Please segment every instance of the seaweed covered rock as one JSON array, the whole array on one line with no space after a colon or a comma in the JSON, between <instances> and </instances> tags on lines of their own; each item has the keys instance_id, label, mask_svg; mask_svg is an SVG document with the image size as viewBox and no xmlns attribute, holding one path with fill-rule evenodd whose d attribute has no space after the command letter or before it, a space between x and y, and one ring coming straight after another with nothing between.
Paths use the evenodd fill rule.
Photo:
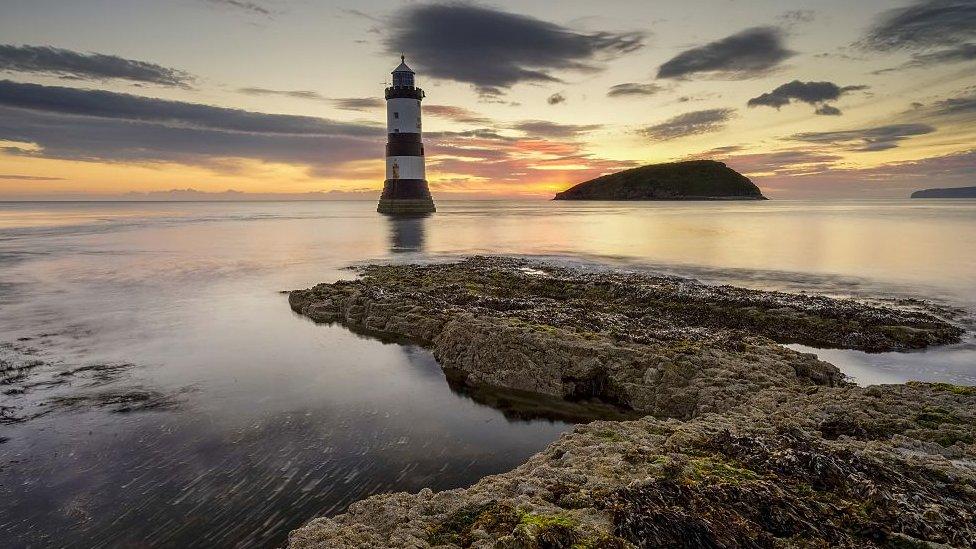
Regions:
<instances>
[{"instance_id":1,"label":"seaweed covered rock","mask_svg":"<svg viewBox=\"0 0 976 549\"><path fill-rule=\"evenodd\" d=\"M554 200L766 200L759 188L748 178L718 161L706 160L688 161L648 165L602 176L576 185L555 195Z\"/></svg>"},{"instance_id":2,"label":"seaweed covered rock","mask_svg":"<svg viewBox=\"0 0 976 549\"><path fill-rule=\"evenodd\" d=\"M970 388L916 383L896 386L818 388L808 394L768 390L756 395L752 402L719 414L705 414L687 422L646 417L635 421L594 423L577 427L514 471L485 478L470 488L433 493L377 495L354 504L341 516L316 519L290 534L290 548L430 547L527 548L566 547L972 547L976 542L976 392ZM836 429L839 417L851 418L848 427Z\"/></svg>"},{"instance_id":3,"label":"seaweed covered rock","mask_svg":"<svg viewBox=\"0 0 976 549\"><path fill-rule=\"evenodd\" d=\"M877 351L915 348L958 340L961 330L927 314L868 306L854 301L701 284L691 280L634 273L572 269L514 259L478 257L452 264L368 266L358 280L324 284L289 294L292 309L318 322L339 322L354 330L407 339L431 348L442 367L463 384L541 393L571 400L596 399L642 413L686 419L708 412L721 412L746 401L762 389L841 385L844 379L837 368L810 355L789 350L776 343L800 342L823 346Z\"/></svg>"}]
</instances>

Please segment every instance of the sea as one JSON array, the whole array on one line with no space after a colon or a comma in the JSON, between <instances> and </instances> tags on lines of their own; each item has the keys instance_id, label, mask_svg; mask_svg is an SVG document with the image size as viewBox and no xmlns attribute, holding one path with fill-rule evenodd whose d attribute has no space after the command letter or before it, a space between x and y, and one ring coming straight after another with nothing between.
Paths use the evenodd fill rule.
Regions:
<instances>
[{"instance_id":1,"label":"sea","mask_svg":"<svg viewBox=\"0 0 976 549\"><path fill-rule=\"evenodd\" d=\"M430 352L420 347L358 335L336 325L317 325L289 310L285 291L357 276L353 268L364 263L446 261L475 254L512 255L589 268L614 268L689 277L710 283L826 295L929 308L969 329L963 343L918 352L874 354L793 346L835 363L858 384L893 383L916 379L976 385L976 201L972 200L901 200L666 202L437 201L438 213L425 218L388 218L375 213L375 202L0 202L0 520L0 547L276 547L285 544L288 532L314 518L341 513L350 503L376 493L464 487L487 475L510 470L589 416L480 397L448 382Z\"/></svg>"}]
</instances>

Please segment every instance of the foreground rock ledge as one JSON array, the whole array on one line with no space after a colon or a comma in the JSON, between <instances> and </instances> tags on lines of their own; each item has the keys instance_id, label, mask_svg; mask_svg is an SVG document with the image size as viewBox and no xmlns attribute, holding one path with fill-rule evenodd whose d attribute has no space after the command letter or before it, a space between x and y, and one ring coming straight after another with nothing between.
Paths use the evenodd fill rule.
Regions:
<instances>
[{"instance_id":1,"label":"foreground rock ledge","mask_svg":"<svg viewBox=\"0 0 976 549\"><path fill-rule=\"evenodd\" d=\"M582 272L510 259L474 258L454 265L366 266L360 280L323 285L289 294L293 309L317 321L340 322L356 330L405 338L430 347L446 370L466 384L536 392L568 399L598 399L650 416L635 421L597 422L577 428L512 472L489 477L470 488L436 493L379 495L360 501L339 517L317 519L290 535L290 547L590 547L697 546L728 547L820 546L924 546L928 542L964 547L976 544L976 420L976 391L964 387L918 384L861 388L846 384L835 366L775 344L792 341L872 351L910 349L959 340L960 330L928 314L867 306L853 301L706 286L682 279L607 272Z\"/></svg>"}]
</instances>

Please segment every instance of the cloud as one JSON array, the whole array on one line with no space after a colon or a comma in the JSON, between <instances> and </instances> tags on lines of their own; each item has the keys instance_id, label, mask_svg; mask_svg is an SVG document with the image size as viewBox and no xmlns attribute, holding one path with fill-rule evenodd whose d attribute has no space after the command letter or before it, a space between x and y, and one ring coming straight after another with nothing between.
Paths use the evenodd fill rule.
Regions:
<instances>
[{"instance_id":1,"label":"cloud","mask_svg":"<svg viewBox=\"0 0 976 549\"><path fill-rule=\"evenodd\" d=\"M752 78L767 74L785 60L795 54L784 46L783 31L774 27L755 27L707 44L684 51L660 66L657 74L657 78L684 78L695 75L703 75L708 77L737 79Z\"/></svg>"},{"instance_id":2,"label":"cloud","mask_svg":"<svg viewBox=\"0 0 976 549\"><path fill-rule=\"evenodd\" d=\"M382 145L386 135L382 126L332 121L320 118L268 114L115 93L0 81L0 141L9 144L2 152L23 156L114 163L175 163L197 166L224 173L236 173L251 167L243 161L282 163L305 168L311 176L382 178ZM471 187L492 188L497 184L557 185L586 179L635 165L628 161L603 159L586 153L583 145L572 138L596 127L527 121L517 124L526 136L504 135L494 128L477 128L461 132L432 132L425 135L429 173L439 178L452 177ZM471 113L444 107L439 113L463 116Z\"/></svg>"},{"instance_id":3,"label":"cloud","mask_svg":"<svg viewBox=\"0 0 976 549\"><path fill-rule=\"evenodd\" d=\"M566 97L561 93L554 93L547 98L547 103L550 105L554 105L566 102Z\"/></svg>"},{"instance_id":4,"label":"cloud","mask_svg":"<svg viewBox=\"0 0 976 549\"><path fill-rule=\"evenodd\" d=\"M384 105L384 100L379 98L366 97L364 98L340 98L332 99L331 101L336 107L344 110L363 111L382 108Z\"/></svg>"},{"instance_id":5,"label":"cloud","mask_svg":"<svg viewBox=\"0 0 976 549\"><path fill-rule=\"evenodd\" d=\"M0 71L49 74L66 78L94 80L121 79L129 81L179 87L189 87L193 79L188 73L151 63L123 58L118 56L94 53L83 53L47 46L26 46L0 45Z\"/></svg>"},{"instance_id":6,"label":"cloud","mask_svg":"<svg viewBox=\"0 0 976 549\"><path fill-rule=\"evenodd\" d=\"M820 115L834 116L838 116L843 113L837 108L833 106L825 104L817 106L815 110L815 114Z\"/></svg>"},{"instance_id":7,"label":"cloud","mask_svg":"<svg viewBox=\"0 0 976 549\"><path fill-rule=\"evenodd\" d=\"M159 99L105 91L20 83L5 80L0 82L0 106L53 113L164 124L172 126L231 131L274 134L371 136L379 128L356 123L338 122L320 118L290 115L270 114L192 103Z\"/></svg>"},{"instance_id":8,"label":"cloud","mask_svg":"<svg viewBox=\"0 0 976 549\"><path fill-rule=\"evenodd\" d=\"M939 101L935 105L935 113L941 115L973 114L976 113L976 93L966 96L954 97Z\"/></svg>"},{"instance_id":9,"label":"cloud","mask_svg":"<svg viewBox=\"0 0 976 549\"><path fill-rule=\"evenodd\" d=\"M740 172L750 176L777 175L794 175L814 173L818 173L832 168L843 157L833 154L815 150L793 149L761 153L749 153L745 147L737 146L717 148L687 157L687 159L720 159L733 168Z\"/></svg>"},{"instance_id":10,"label":"cloud","mask_svg":"<svg viewBox=\"0 0 976 549\"><path fill-rule=\"evenodd\" d=\"M277 96L308 100L329 102L339 109L355 111L363 111L381 108L384 106L384 100L379 98L372 97L360 98L328 98L315 91L307 90L279 90L256 87L247 87L236 90L241 94L256 96Z\"/></svg>"},{"instance_id":11,"label":"cloud","mask_svg":"<svg viewBox=\"0 0 976 549\"><path fill-rule=\"evenodd\" d=\"M862 48L880 51L907 49L918 50L957 45L976 37L976 4L971 0L921 0L908 7L894 9L884 12L859 44Z\"/></svg>"},{"instance_id":12,"label":"cloud","mask_svg":"<svg viewBox=\"0 0 976 549\"><path fill-rule=\"evenodd\" d=\"M562 124L541 120L526 120L514 124L510 127L533 137L560 138L572 138L604 127L599 124L580 125L570 124Z\"/></svg>"},{"instance_id":13,"label":"cloud","mask_svg":"<svg viewBox=\"0 0 976 549\"><path fill-rule=\"evenodd\" d=\"M790 10L785 12L777 18L788 25L794 25L813 22L816 18L816 12L812 10L805 10L800 9L796 10Z\"/></svg>"},{"instance_id":14,"label":"cloud","mask_svg":"<svg viewBox=\"0 0 976 549\"><path fill-rule=\"evenodd\" d=\"M214 5L243 11L258 15L271 17L273 13L271 10L257 3L244 0L202 0L208 3Z\"/></svg>"},{"instance_id":15,"label":"cloud","mask_svg":"<svg viewBox=\"0 0 976 549\"><path fill-rule=\"evenodd\" d=\"M715 132L723 129L727 121L733 117L735 109L710 109L685 113L674 117L660 124L654 125L640 131L645 135L659 141L666 141L688 136Z\"/></svg>"},{"instance_id":16,"label":"cloud","mask_svg":"<svg viewBox=\"0 0 976 549\"><path fill-rule=\"evenodd\" d=\"M562 125L536 121L525 121L514 124L520 128L524 136L502 135L490 127L460 132L436 132L425 134L428 164L428 173L437 173L439 178L452 179L451 188L469 191L489 185L518 185L527 192L551 196L551 188L579 182L610 172L636 166L633 161L604 159L587 153L585 144L575 140L578 134L592 129L585 126Z\"/></svg>"},{"instance_id":17,"label":"cloud","mask_svg":"<svg viewBox=\"0 0 976 549\"><path fill-rule=\"evenodd\" d=\"M33 181L55 181L64 180L64 178L57 177L35 176L28 175L6 174L0 174L0 180L10 180Z\"/></svg>"},{"instance_id":18,"label":"cloud","mask_svg":"<svg viewBox=\"0 0 976 549\"><path fill-rule=\"evenodd\" d=\"M891 72L897 72L906 69L922 67L928 67L934 64L941 64L965 62L976 60L976 44L970 43L966 43L951 48L925 53L915 53L910 60L897 67L887 68L874 71L872 74L883 74Z\"/></svg>"},{"instance_id":19,"label":"cloud","mask_svg":"<svg viewBox=\"0 0 976 549\"><path fill-rule=\"evenodd\" d=\"M560 71L592 72L600 69L602 61L637 50L643 46L644 34L639 32L620 33L610 32L584 33L531 17L466 3L408 5L390 19L384 42L387 52L397 55L405 51L409 62L427 76L472 84L481 95L499 95L516 84L530 82L562 82Z\"/></svg>"},{"instance_id":20,"label":"cloud","mask_svg":"<svg viewBox=\"0 0 976 549\"><path fill-rule=\"evenodd\" d=\"M894 162L866 168L851 168L844 165L844 157L829 151L798 148L753 154L743 147L722 147L687 157L720 159L734 169L752 178L768 196L799 198L814 197L905 197L921 187L971 185L976 175L976 149L910 161Z\"/></svg>"},{"instance_id":21,"label":"cloud","mask_svg":"<svg viewBox=\"0 0 976 549\"><path fill-rule=\"evenodd\" d=\"M640 96L647 96L654 95L665 89L661 86L653 83L646 84L636 83L623 83L612 86L608 91L606 96L611 97Z\"/></svg>"},{"instance_id":22,"label":"cloud","mask_svg":"<svg viewBox=\"0 0 976 549\"><path fill-rule=\"evenodd\" d=\"M327 99L317 92L308 90L279 90L256 87L246 87L237 89L238 92L246 95L259 96L281 96L301 99L316 100L323 100Z\"/></svg>"},{"instance_id":23,"label":"cloud","mask_svg":"<svg viewBox=\"0 0 976 549\"><path fill-rule=\"evenodd\" d=\"M910 63L914 66L922 66L934 63L947 63L971 61L976 60L976 44L972 43L965 43L953 48L922 54L916 54Z\"/></svg>"},{"instance_id":24,"label":"cloud","mask_svg":"<svg viewBox=\"0 0 976 549\"><path fill-rule=\"evenodd\" d=\"M836 100L848 92L866 89L868 86L850 86L840 87L834 83L825 81L819 82L803 82L795 80L778 87L772 91L750 99L747 103L748 107L767 106L778 109L795 101L807 103L816 107L816 114L837 115L842 114L838 108L824 104L828 101Z\"/></svg>"},{"instance_id":25,"label":"cloud","mask_svg":"<svg viewBox=\"0 0 976 549\"><path fill-rule=\"evenodd\" d=\"M233 165L220 159L237 158L308 166L316 174L332 173L345 162L376 158L384 132L381 126L332 121L320 118L263 113L151 98L110 92L0 81L0 140L33 145L7 147L6 153L62 159L117 162L176 162L226 171Z\"/></svg>"},{"instance_id":26,"label":"cloud","mask_svg":"<svg viewBox=\"0 0 976 549\"><path fill-rule=\"evenodd\" d=\"M864 152L880 151L896 148L902 141L911 137L928 134L934 132L935 128L925 124L914 123L912 124L895 124L861 129L825 132L808 132L792 135L791 139L804 142L839 146L851 151Z\"/></svg>"},{"instance_id":27,"label":"cloud","mask_svg":"<svg viewBox=\"0 0 976 549\"><path fill-rule=\"evenodd\" d=\"M928 187L948 187L970 185L976 176L976 149L910 161L895 162L867 168L846 168L837 161L827 160L819 164L815 161L800 166L801 170L797 171L790 160L783 161L781 168L775 168L775 161L769 162L771 170L760 167L760 174L751 169L750 162L761 164L762 160L757 158L750 160L741 157L728 160L729 165L753 178L768 196L788 196L797 198L833 196L838 197L908 197L912 191Z\"/></svg>"},{"instance_id":28,"label":"cloud","mask_svg":"<svg viewBox=\"0 0 976 549\"><path fill-rule=\"evenodd\" d=\"M479 124L488 124L490 120L468 109L462 107L443 105L427 105L423 107L423 114L456 121L460 123Z\"/></svg>"}]
</instances>

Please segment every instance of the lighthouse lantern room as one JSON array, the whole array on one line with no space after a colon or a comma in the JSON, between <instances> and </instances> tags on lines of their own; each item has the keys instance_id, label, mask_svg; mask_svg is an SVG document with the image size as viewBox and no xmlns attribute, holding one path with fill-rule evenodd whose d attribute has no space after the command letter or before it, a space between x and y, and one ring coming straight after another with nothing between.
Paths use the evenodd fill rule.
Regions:
<instances>
[{"instance_id":1,"label":"lighthouse lantern room","mask_svg":"<svg viewBox=\"0 0 976 549\"><path fill-rule=\"evenodd\" d=\"M415 86L415 73L405 62L405 58L401 55L401 64L392 72L393 84L386 89L388 141L386 147L386 178L383 191L377 209L380 213L403 214L421 214L434 212L435 208L426 179L423 143L421 137L421 102L425 96L423 90Z\"/></svg>"}]
</instances>

